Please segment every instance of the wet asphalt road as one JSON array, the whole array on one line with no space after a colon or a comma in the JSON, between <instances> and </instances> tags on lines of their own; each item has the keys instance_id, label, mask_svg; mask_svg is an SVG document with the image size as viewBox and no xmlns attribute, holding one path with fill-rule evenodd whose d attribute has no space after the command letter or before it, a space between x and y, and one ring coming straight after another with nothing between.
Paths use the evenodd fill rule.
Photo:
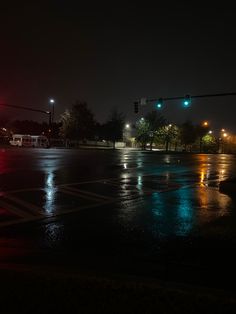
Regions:
<instances>
[{"instance_id":1,"label":"wet asphalt road","mask_svg":"<svg viewBox=\"0 0 236 314\"><path fill-rule=\"evenodd\" d=\"M219 192L218 185L220 181L236 174L236 155L205 155L171 154L144 152L132 150L120 150L114 151L106 150L22 149L0 149L0 262L3 267L47 267L60 270L142 276L167 280L195 283L234 289L235 275L234 276L236 233L235 199Z\"/></svg>"}]
</instances>

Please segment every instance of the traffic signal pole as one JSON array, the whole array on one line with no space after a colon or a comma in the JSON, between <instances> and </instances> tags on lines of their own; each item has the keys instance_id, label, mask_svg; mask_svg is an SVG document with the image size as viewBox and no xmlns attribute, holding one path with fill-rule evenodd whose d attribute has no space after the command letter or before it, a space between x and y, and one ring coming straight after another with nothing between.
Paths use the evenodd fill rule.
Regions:
<instances>
[{"instance_id":1,"label":"traffic signal pole","mask_svg":"<svg viewBox=\"0 0 236 314\"><path fill-rule=\"evenodd\" d=\"M0 106L2 106L14 108L24 110L38 112L45 114L47 114L49 119L48 123L49 125L49 131L50 129L49 133L50 135L51 129L52 119L52 115L51 111L47 111L38 109L34 109L29 107L14 105L4 104L0 103Z\"/></svg>"},{"instance_id":2,"label":"traffic signal pole","mask_svg":"<svg viewBox=\"0 0 236 314\"><path fill-rule=\"evenodd\" d=\"M0 103L0 106L4 106L14 108L25 110L30 111L38 112L43 113L49 115L49 127L51 124L51 112L49 111L42 110L30 108L31 107L20 106L14 105L4 104Z\"/></svg>"},{"instance_id":3,"label":"traffic signal pole","mask_svg":"<svg viewBox=\"0 0 236 314\"><path fill-rule=\"evenodd\" d=\"M191 96L190 95L191 99L198 98L202 98L219 97L232 96L236 96L236 92L231 92L233 93L227 93L211 94L195 95ZM178 100L185 99L186 96L178 96L176 97L171 97L161 98L164 101ZM154 102L159 100L160 98L152 98L148 99L147 97L146 102Z\"/></svg>"},{"instance_id":4,"label":"traffic signal pole","mask_svg":"<svg viewBox=\"0 0 236 314\"><path fill-rule=\"evenodd\" d=\"M164 101L180 100L184 100L184 106L187 107L190 105L191 101L191 99L202 98L219 97L232 96L236 96L236 92L232 92L228 93L223 93L213 94L193 95L189 95L173 97L157 98L140 98L140 99L135 101L134 104L134 112L137 113L138 113L139 109L139 106L143 106L149 104L147 103L157 102L157 109L161 109L162 106Z\"/></svg>"}]
</instances>

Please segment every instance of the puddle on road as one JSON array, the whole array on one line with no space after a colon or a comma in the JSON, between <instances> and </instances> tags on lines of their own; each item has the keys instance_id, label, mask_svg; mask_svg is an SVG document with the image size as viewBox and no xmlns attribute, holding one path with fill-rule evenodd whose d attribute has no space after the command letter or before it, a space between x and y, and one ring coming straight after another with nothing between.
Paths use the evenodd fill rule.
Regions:
<instances>
[{"instance_id":1,"label":"puddle on road","mask_svg":"<svg viewBox=\"0 0 236 314\"><path fill-rule=\"evenodd\" d=\"M125 225L128 229L134 226L140 226L145 230L151 232L156 237L168 237L177 236L186 237L197 232L197 230L212 221L224 216L229 216L233 214L235 207L235 205L231 198L218 192L218 190L212 189L205 187L197 187L193 188L184 188L162 193L154 192L150 197L146 197L143 199L138 199L132 202L123 202L120 207L119 214L120 223Z\"/></svg>"}]
</instances>

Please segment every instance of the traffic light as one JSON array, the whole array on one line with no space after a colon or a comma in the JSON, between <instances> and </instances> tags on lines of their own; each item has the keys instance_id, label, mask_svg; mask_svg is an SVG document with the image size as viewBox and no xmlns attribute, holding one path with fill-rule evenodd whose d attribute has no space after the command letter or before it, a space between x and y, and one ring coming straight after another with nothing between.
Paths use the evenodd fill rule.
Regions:
<instances>
[{"instance_id":1,"label":"traffic light","mask_svg":"<svg viewBox=\"0 0 236 314\"><path fill-rule=\"evenodd\" d=\"M139 104L136 100L136 102L134 102L134 112L137 113L138 113L139 109Z\"/></svg>"},{"instance_id":2,"label":"traffic light","mask_svg":"<svg viewBox=\"0 0 236 314\"><path fill-rule=\"evenodd\" d=\"M188 107L191 103L191 96L190 95L186 95L183 102L184 107Z\"/></svg>"},{"instance_id":3,"label":"traffic light","mask_svg":"<svg viewBox=\"0 0 236 314\"><path fill-rule=\"evenodd\" d=\"M159 98L157 104L156 105L157 109L161 109L163 105L163 99L161 98Z\"/></svg>"}]
</instances>

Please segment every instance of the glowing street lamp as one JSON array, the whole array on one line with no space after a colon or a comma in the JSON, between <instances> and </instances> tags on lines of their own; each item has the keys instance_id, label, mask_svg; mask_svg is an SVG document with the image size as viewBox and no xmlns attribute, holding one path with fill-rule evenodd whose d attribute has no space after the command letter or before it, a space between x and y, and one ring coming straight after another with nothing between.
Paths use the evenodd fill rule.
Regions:
<instances>
[{"instance_id":1,"label":"glowing street lamp","mask_svg":"<svg viewBox=\"0 0 236 314\"><path fill-rule=\"evenodd\" d=\"M209 125L208 121L204 121L203 124L204 127L207 127Z\"/></svg>"},{"instance_id":2,"label":"glowing street lamp","mask_svg":"<svg viewBox=\"0 0 236 314\"><path fill-rule=\"evenodd\" d=\"M130 127L131 127L129 123L125 124L123 132L123 141L125 144L126 145L129 140L131 131L130 132Z\"/></svg>"},{"instance_id":3,"label":"glowing street lamp","mask_svg":"<svg viewBox=\"0 0 236 314\"><path fill-rule=\"evenodd\" d=\"M52 97L51 99L50 97L49 102L52 106L52 124L54 121L54 107L55 101Z\"/></svg>"}]
</instances>

